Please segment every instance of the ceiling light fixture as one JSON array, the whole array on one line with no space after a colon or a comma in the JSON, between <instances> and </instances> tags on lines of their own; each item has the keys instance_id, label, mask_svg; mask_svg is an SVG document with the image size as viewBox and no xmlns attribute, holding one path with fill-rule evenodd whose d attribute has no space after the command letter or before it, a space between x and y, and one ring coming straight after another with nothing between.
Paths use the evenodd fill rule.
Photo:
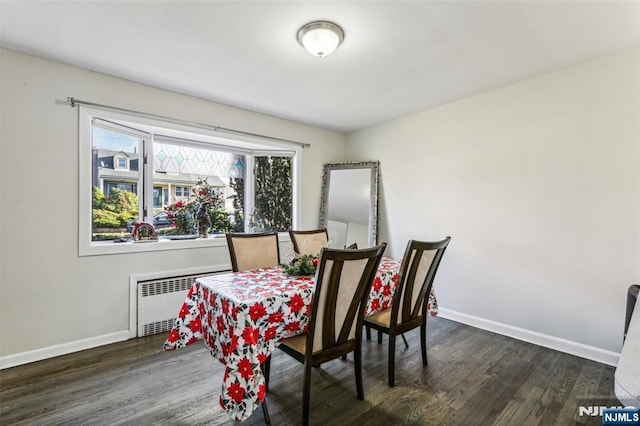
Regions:
<instances>
[{"instance_id":1,"label":"ceiling light fixture","mask_svg":"<svg viewBox=\"0 0 640 426\"><path fill-rule=\"evenodd\" d=\"M297 38L299 43L311 54L318 57L328 56L341 44L344 39L344 33L341 27L331 22L325 21L314 21L305 25L298 31Z\"/></svg>"}]
</instances>

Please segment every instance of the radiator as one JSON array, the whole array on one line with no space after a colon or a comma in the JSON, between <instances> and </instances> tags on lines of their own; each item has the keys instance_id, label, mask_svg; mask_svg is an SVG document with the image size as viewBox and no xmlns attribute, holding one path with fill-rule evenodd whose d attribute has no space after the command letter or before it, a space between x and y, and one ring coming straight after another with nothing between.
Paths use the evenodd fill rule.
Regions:
<instances>
[{"instance_id":1,"label":"radiator","mask_svg":"<svg viewBox=\"0 0 640 426\"><path fill-rule=\"evenodd\" d=\"M137 328L137 337L147 336L158 333L167 332L173 327L175 319L186 297L188 291L198 277L216 274L221 271L211 271L200 273L182 275L168 276L161 278L138 280L132 276L132 280L137 290L136 306Z\"/></svg>"}]
</instances>

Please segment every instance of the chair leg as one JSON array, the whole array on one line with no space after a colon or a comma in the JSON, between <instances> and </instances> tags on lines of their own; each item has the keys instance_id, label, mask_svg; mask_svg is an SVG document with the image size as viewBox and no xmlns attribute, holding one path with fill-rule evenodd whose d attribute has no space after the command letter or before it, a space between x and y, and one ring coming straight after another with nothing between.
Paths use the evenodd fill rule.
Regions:
<instances>
[{"instance_id":1,"label":"chair leg","mask_svg":"<svg viewBox=\"0 0 640 426\"><path fill-rule=\"evenodd\" d=\"M401 336L404 342L406 348L409 348L409 345L404 335L405 334L401 334Z\"/></svg>"},{"instance_id":2,"label":"chair leg","mask_svg":"<svg viewBox=\"0 0 640 426\"><path fill-rule=\"evenodd\" d=\"M363 382L362 373L361 350L361 344L359 341L354 351L354 366L356 378L356 386L358 399L362 400L364 399Z\"/></svg>"},{"instance_id":3,"label":"chair leg","mask_svg":"<svg viewBox=\"0 0 640 426\"><path fill-rule=\"evenodd\" d=\"M428 364L426 345L426 322L423 322L420 328L421 340L421 346L423 365L425 366L429 365Z\"/></svg>"},{"instance_id":4,"label":"chair leg","mask_svg":"<svg viewBox=\"0 0 640 426\"><path fill-rule=\"evenodd\" d=\"M389 386L393 388L395 384L394 380L395 372L395 343L396 337L395 333L391 332L389 334L389 347L388 374Z\"/></svg>"},{"instance_id":5,"label":"chair leg","mask_svg":"<svg viewBox=\"0 0 640 426\"><path fill-rule=\"evenodd\" d=\"M371 341L371 330L370 326L366 325L365 328L366 335L366 339L367 341Z\"/></svg>"},{"instance_id":6,"label":"chair leg","mask_svg":"<svg viewBox=\"0 0 640 426\"><path fill-rule=\"evenodd\" d=\"M382 342L382 333L383 335L382 331L378 330L378 344L381 344Z\"/></svg>"},{"instance_id":7,"label":"chair leg","mask_svg":"<svg viewBox=\"0 0 640 426\"><path fill-rule=\"evenodd\" d=\"M266 398L266 396L261 405L262 406L263 414L266 425L270 425L270 418L267 407Z\"/></svg>"},{"instance_id":8,"label":"chair leg","mask_svg":"<svg viewBox=\"0 0 640 426\"><path fill-rule=\"evenodd\" d=\"M270 362L271 356L269 355L266 359L261 366L262 371L265 378L265 391L268 391L269 378L270 372Z\"/></svg>"},{"instance_id":9,"label":"chair leg","mask_svg":"<svg viewBox=\"0 0 640 426\"><path fill-rule=\"evenodd\" d=\"M308 426L309 422L310 406L310 392L311 370L311 365L309 360L307 360L304 366L305 372L304 372L303 395L303 426Z\"/></svg>"}]
</instances>

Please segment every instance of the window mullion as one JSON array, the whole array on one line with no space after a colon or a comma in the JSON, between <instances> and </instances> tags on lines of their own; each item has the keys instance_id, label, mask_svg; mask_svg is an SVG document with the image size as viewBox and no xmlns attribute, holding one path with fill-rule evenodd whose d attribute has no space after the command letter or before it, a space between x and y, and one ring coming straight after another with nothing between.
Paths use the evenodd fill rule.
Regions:
<instances>
[{"instance_id":1,"label":"window mullion","mask_svg":"<svg viewBox=\"0 0 640 426\"><path fill-rule=\"evenodd\" d=\"M143 173L140 175L143 181L142 186L142 216L144 221L151 223L153 222L153 133L150 139L145 139L143 146Z\"/></svg>"},{"instance_id":2,"label":"window mullion","mask_svg":"<svg viewBox=\"0 0 640 426\"><path fill-rule=\"evenodd\" d=\"M255 202L254 198L255 196L255 163L254 156L248 154L246 157L245 184L245 206L244 225L245 232L251 232L250 223L251 220Z\"/></svg>"},{"instance_id":3,"label":"window mullion","mask_svg":"<svg viewBox=\"0 0 640 426\"><path fill-rule=\"evenodd\" d=\"M299 183L299 176L300 166L302 162L300 149L293 158L292 165L292 209L291 216L292 229L299 229L300 225L300 220L301 210L299 207L303 201L301 197L301 186Z\"/></svg>"}]
</instances>

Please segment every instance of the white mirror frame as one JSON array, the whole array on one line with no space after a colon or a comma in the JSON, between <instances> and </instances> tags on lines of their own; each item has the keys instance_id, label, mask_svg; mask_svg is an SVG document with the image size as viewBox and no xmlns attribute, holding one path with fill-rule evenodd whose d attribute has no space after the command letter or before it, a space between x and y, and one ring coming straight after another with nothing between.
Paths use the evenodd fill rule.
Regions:
<instances>
[{"instance_id":1,"label":"white mirror frame","mask_svg":"<svg viewBox=\"0 0 640 426\"><path fill-rule=\"evenodd\" d=\"M377 244L378 210L378 191L379 169L379 161L369 161L367 162L358 162L328 163L324 164L322 183L321 202L320 206L319 223L319 228L327 228L329 212L330 207L328 202L331 179L331 172L334 170L359 169L370 169L371 173L370 184L369 223L369 238L368 243L370 248Z\"/></svg>"}]
</instances>

